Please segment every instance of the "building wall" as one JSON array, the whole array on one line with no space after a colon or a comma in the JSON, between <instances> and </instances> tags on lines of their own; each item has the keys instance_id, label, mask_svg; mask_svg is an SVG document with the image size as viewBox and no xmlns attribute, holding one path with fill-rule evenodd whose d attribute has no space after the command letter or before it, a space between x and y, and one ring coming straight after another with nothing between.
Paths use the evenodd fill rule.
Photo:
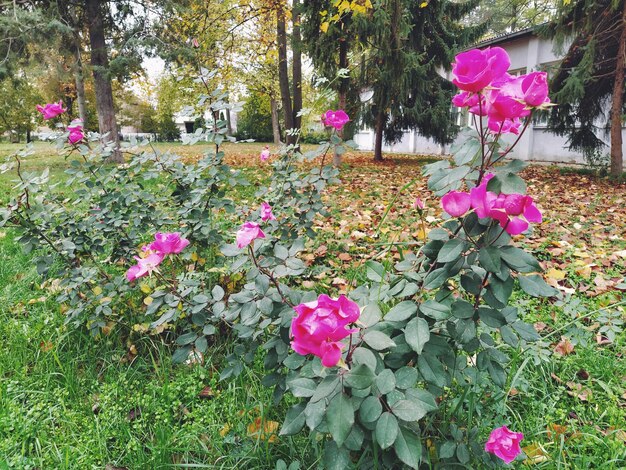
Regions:
<instances>
[{"instance_id":1,"label":"building wall","mask_svg":"<svg viewBox=\"0 0 626 470\"><path fill-rule=\"evenodd\" d=\"M582 153L570 151L567 144L567 137L561 137L552 133L542 124L535 125L531 123L511 154L512 157L524 160L567 163L586 163ZM541 69L547 65L556 63L560 59L553 50L553 45L551 41L530 35L493 44L506 50L511 60L510 73L527 73ZM391 145L384 145L383 150L387 152L410 153L433 155L446 154L451 146L444 147L412 130L406 132L399 143ZM374 150L374 132L370 129L365 129L356 134L354 139L361 150ZM601 136L607 145L602 152L608 154L610 149L608 135ZM504 142L512 143L515 136L508 135L503 137ZM626 153L626 127L622 130L624 146L624 153ZM452 80L451 72L445 72L445 78ZM457 142L462 138L458 137Z\"/></svg>"}]
</instances>

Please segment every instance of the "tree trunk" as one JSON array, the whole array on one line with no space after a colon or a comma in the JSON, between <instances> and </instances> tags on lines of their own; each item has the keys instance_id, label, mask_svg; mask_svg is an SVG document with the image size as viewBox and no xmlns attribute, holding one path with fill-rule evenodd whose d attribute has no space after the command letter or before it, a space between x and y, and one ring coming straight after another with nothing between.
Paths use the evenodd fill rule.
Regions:
<instances>
[{"instance_id":1,"label":"tree trunk","mask_svg":"<svg viewBox=\"0 0 626 470\"><path fill-rule=\"evenodd\" d=\"M89 31L91 51L91 63L93 70L96 104L99 126L99 131L105 142L113 142L115 149L107 161L114 163L122 163L124 159L119 149L119 138L116 120L111 82L108 72L108 53L105 40L103 16L106 3L96 0L85 0L85 10Z\"/></svg>"},{"instance_id":2,"label":"tree trunk","mask_svg":"<svg viewBox=\"0 0 626 470\"><path fill-rule=\"evenodd\" d=\"M617 177L621 175L623 171L622 112L623 104L624 86L626 62L626 3L625 1L622 8L621 29L620 38L616 60L616 68L613 92L612 97L611 120L610 141L611 149L610 151L611 157L610 174Z\"/></svg>"},{"instance_id":3,"label":"tree trunk","mask_svg":"<svg viewBox=\"0 0 626 470\"><path fill-rule=\"evenodd\" d=\"M293 90L293 127L300 132L302 119L299 115L302 109L302 45L300 27L300 9L301 5L299 0L293 0L292 15L292 49L293 59L292 68Z\"/></svg>"},{"instance_id":4,"label":"tree trunk","mask_svg":"<svg viewBox=\"0 0 626 470\"><path fill-rule=\"evenodd\" d=\"M272 124L273 136L274 144L279 145L281 142L280 127L278 109L278 103L274 97L270 95L271 116L272 120Z\"/></svg>"},{"instance_id":5,"label":"tree trunk","mask_svg":"<svg viewBox=\"0 0 626 470\"><path fill-rule=\"evenodd\" d=\"M349 85L349 77L341 78L339 83L338 100L339 109L346 110L347 100L347 96ZM348 68L349 64L348 59L348 42L346 38L341 38L339 45L339 68ZM333 166L340 166L342 162L342 157L335 149L333 157ZM340 138L344 139L345 127L338 132Z\"/></svg>"},{"instance_id":6,"label":"tree trunk","mask_svg":"<svg viewBox=\"0 0 626 470\"><path fill-rule=\"evenodd\" d=\"M75 34L73 47L76 61L74 65L74 73L77 97L76 97L78 108L79 116L85 128L87 122L86 103L83 69L80 42L80 38Z\"/></svg>"},{"instance_id":7,"label":"tree trunk","mask_svg":"<svg viewBox=\"0 0 626 470\"><path fill-rule=\"evenodd\" d=\"M230 108L227 107L225 110L227 125L227 134L228 136L232 136L233 132L231 117Z\"/></svg>"},{"instance_id":8,"label":"tree trunk","mask_svg":"<svg viewBox=\"0 0 626 470\"><path fill-rule=\"evenodd\" d=\"M281 9L277 9L277 34L278 56L279 82L286 134L285 139L288 144L292 144L294 140L293 136L289 134L289 130L294 129L293 111L290 92L288 71L287 54L287 40L285 20L285 12Z\"/></svg>"},{"instance_id":9,"label":"tree trunk","mask_svg":"<svg viewBox=\"0 0 626 470\"><path fill-rule=\"evenodd\" d=\"M374 157L374 161L383 161L382 148L383 138L383 134L385 119L384 110L379 110L376 117L375 130L375 140Z\"/></svg>"},{"instance_id":10,"label":"tree trunk","mask_svg":"<svg viewBox=\"0 0 626 470\"><path fill-rule=\"evenodd\" d=\"M26 143L30 143L32 141L31 138L31 131L30 129L26 129Z\"/></svg>"}]
</instances>

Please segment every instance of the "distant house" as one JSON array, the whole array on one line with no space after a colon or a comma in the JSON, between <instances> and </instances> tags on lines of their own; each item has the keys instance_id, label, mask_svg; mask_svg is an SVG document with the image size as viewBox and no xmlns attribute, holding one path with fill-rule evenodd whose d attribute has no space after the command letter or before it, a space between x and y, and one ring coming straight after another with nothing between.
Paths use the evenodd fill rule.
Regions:
<instances>
[{"instance_id":1,"label":"distant house","mask_svg":"<svg viewBox=\"0 0 626 470\"><path fill-rule=\"evenodd\" d=\"M181 135L193 133L195 124L200 115L196 113L194 113L192 108L187 107L179 112L174 114L174 121L181 133ZM237 129L237 110L230 110L230 119L232 132L235 134ZM207 109L202 117L204 118L205 125L210 125L213 121L213 117ZM220 119L225 120L227 119L226 112L225 110L220 110Z\"/></svg>"},{"instance_id":2,"label":"distant house","mask_svg":"<svg viewBox=\"0 0 626 470\"><path fill-rule=\"evenodd\" d=\"M502 35L479 42L475 47L480 48L495 46L505 48L511 59L510 74L517 75L539 70L551 71L555 69L562 58L554 53L554 45L550 39L538 37L533 27ZM547 126L546 115L535 117L513 152L513 157L526 160L553 162L585 163L583 154L569 150L566 136L561 137L553 134ZM383 150L389 152L400 152L424 154L446 154L450 147L440 145L412 130L407 130L399 143L384 146ZM374 150L374 133L372 129L363 128L355 136L354 140L362 150ZM457 124L462 127L469 126L470 120L467 111L452 107L452 111ZM608 144L609 140L608 134L599 136ZM445 72L445 78L452 80L451 72ZM626 147L626 128L623 128L624 141ZM512 141L511 136L507 136L504 141ZM608 145L605 152L609 152Z\"/></svg>"}]
</instances>

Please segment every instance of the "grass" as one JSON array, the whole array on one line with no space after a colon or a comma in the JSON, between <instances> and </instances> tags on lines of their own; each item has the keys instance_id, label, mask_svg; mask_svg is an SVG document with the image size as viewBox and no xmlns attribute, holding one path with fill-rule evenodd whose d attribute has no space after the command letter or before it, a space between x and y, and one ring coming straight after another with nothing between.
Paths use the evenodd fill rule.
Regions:
<instances>
[{"instance_id":1,"label":"grass","mask_svg":"<svg viewBox=\"0 0 626 470\"><path fill-rule=\"evenodd\" d=\"M149 337L130 345L114 334L99 340L65 328L58 306L44 289L28 254L23 254L11 230L0 231L0 327L0 468L37 469L142 468L275 468L277 460L301 462L301 468L316 468L320 444L303 436L270 442L254 432L260 419L269 429L281 422L285 408L272 406L271 391L261 385L261 359L234 381L221 382L217 379L228 344L214 348L201 364L172 367L169 348ZM620 259L602 265L605 255L625 249L623 220L609 208L618 210L625 192L586 187L604 184L598 181L567 179L573 195L568 200L556 199L563 181L556 170L543 168L527 174L531 188L540 188L546 221L526 243L547 268L556 267L567 273L562 287L577 288L568 303L555 304L514 293L514 302L523 311L527 321L546 325L535 356L514 357L512 370L516 378L506 402L512 428L525 434L524 444L534 461L526 466L539 469L626 468L626 389L625 334L618 334L614 343L599 345L594 339L603 308L624 300L616 289L587 295L581 288L592 284L599 273L608 279L623 277L626 268ZM327 196L332 216L318 222L319 237L310 254L324 245L327 252L312 257L310 281L316 289L339 293L365 280L364 261L384 245L373 248L374 243L419 241L418 226L409 211L415 195L427 194L422 180L404 194L399 189L419 175L419 167L429 159L397 156L382 166L372 166L366 153L351 157L342 172L343 185L333 188ZM35 143L35 153L25 166L27 170L51 169L54 180L63 180L64 158L49 155L49 144ZM262 144L228 145L224 151L253 178L257 173L257 156ZM160 150L174 149L192 159L211 147L203 145L185 147L175 144L156 144ZM552 353L562 334L573 342L573 352L563 356ZM12 175L0 175L0 197L5 201L10 193ZM382 215L393 198L397 201L381 229L377 230ZM0 157L18 149L16 144L0 144ZM580 260L591 266L592 276L581 270ZM348 252L352 259L336 260L337 252ZM402 248L390 250L393 257L402 256ZM568 205L572 205L572 213L557 213ZM436 219L437 209L430 208L428 214ZM240 197L253 198L248 190ZM575 204L585 203L584 211Z\"/></svg>"}]
</instances>

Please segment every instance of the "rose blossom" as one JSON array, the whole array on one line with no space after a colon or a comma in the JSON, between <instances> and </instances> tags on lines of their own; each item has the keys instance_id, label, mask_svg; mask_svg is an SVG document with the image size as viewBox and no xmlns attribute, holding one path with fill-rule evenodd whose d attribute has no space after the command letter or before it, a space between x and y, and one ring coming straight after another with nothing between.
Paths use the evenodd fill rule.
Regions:
<instances>
[{"instance_id":1,"label":"rose blossom","mask_svg":"<svg viewBox=\"0 0 626 470\"><path fill-rule=\"evenodd\" d=\"M485 445L485 451L494 454L508 464L515 460L516 457L521 453L520 442L524 437L522 433L512 432L505 426L494 429L491 433L487 442Z\"/></svg>"},{"instance_id":2,"label":"rose blossom","mask_svg":"<svg viewBox=\"0 0 626 470\"><path fill-rule=\"evenodd\" d=\"M78 120L74 120L67 128L68 132L69 130L69 135L68 139L70 143L75 144L83 140L85 136L84 135L82 125L82 121Z\"/></svg>"},{"instance_id":3,"label":"rose blossom","mask_svg":"<svg viewBox=\"0 0 626 470\"><path fill-rule=\"evenodd\" d=\"M146 258L135 257L137 264L129 268L126 274L128 281L133 281L139 278L143 277L147 274L151 275L151 273L155 271L158 272L158 268L159 264L163 261L165 255L158 253L152 253L145 257Z\"/></svg>"},{"instance_id":4,"label":"rose blossom","mask_svg":"<svg viewBox=\"0 0 626 470\"><path fill-rule=\"evenodd\" d=\"M344 346L340 341L359 329L345 329L348 325L355 322L360 317L360 308L356 303L348 299L345 295L341 295L335 300L322 293L316 301L301 304L293 307L297 314L292 320L291 329L291 345L295 352L302 355L312 354L320 358L322 363L326 367L334 367L340 360Z\"/></svg>"},{"instance_id":5,"label":"rose blossom","mask_svg":"<svg viewBox=\"0 0 626 470\"><path fill-rule=\"evenodd\" d=\"M262 202L260 210L261 214L261 218L263 221L272 220L276 220L276 217L273 215L271 205L266 202Z\"/></svg>"},{"instance_id":6,"label":"rose blossom","mask_svg":"<svg viewBox=\"0 0 626 470\"><path fill-rule=\"evenodd\" d=\"M329 126L334 128L337 130L341 130L349 120L349 118L345 111L341 110L334 111L329 109L324 113L323 118L323 122L325 126Z\"/></svg>"},{"instance_id":7,"label":"rose blossom","mask_svg":"<svg viewBox=\"0 0 626 470\"><path fill-rule=\"evenodd\" d=\"M521 86L523 94L523 98L527 105L531 107L536 107L551 101L548 97L548 91L547 72L531 72L531 73L524 75Z\"/></svg>"},{"instance_id":8,"label":"rose blossom","mask_svg":"<svg viewBox=\"0 0 626 470\"><path fill-rule=\"evenodd\" d=\"M270 155L270 153L269 146L266 145L264 149L261 151L260 156L261 161L266 161L269 159Z\"/></svg>"},{"instance_id":9,"label":"rose blossom","mask_svg":"<svg viewBox=\"0 0 626 470\"><path fill-rule=\"evenodd\" d=\"M63 103L61 99L58 103L48 103L43 106L39 105L36 105L36 109L42 114L44 119L47 120L51 119L67 111L67 109L63 107Z\"/></svg>"},{"instance_id":10,"label":"rose blossom","mask_svg":"<svg viewBox=\"0 0 626 470\"><path fill-rule=\"evenodd\" d=\"M466 193L457 191L451 191L442 197L441 202L443 210L453 217L459 217L465 214L470 208L470 195Z\"/></svg>"},{"instance_id":11,"label":"rose blossom","mask_svg":"<svg viewBox=\"0 0 626 470\"><path fill-rule=\"evenodd\" d=\"M155 241L148 246L148 249L165 255L170 254L179 254L183 249L189 245L189 240L182 238L178 232L172 233L165 233L157 232L155 235Z\"/></svg>"},{"instance_id":12,"label":"rose blossom","mask_svg":"<svg viewBox=\"0 0 626 470\"><path fill-rule=\"evenodd\" d=\"M475 49L458 54L455 58L453 65L452 73L455 77L452 81L457 87L464 91L473 92L478 92L482 90L506 72L510 65L510 60L505 50L499 47L487 48L483 50Z\"/></svg>"},{"instance_id":13,"label":"rose blossom","mask_svg":"<svg viewBox=\"0 0 626 470\"><path fill-rule=\"evenodd\" d=\"M260 228L259 224L254 222L245 222L236 233L236 244L239 249L243 248L251 244L255 239L260 238L265 238L265 234Z\"/></svg>"}]
</instances>

